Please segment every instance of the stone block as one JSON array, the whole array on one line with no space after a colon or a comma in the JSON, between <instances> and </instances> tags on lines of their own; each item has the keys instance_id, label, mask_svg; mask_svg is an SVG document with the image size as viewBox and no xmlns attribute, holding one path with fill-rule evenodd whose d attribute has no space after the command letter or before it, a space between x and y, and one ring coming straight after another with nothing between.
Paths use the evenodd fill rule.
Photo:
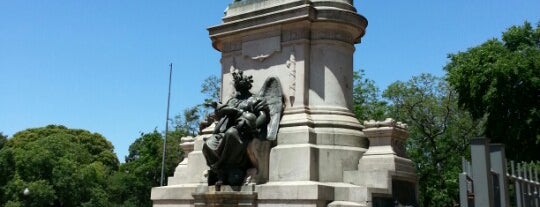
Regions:
<instances>
[{"instance_id":1,"label":"stone block","mask_svg":"<svg viewBox=\"0 0 540 207\"><path fill-rule=\"evenodd\" d=\"M290 200L333 200L334 194L333 187L322 184L318 182L308 181L294 181L292 182L270 182L266 184L256 186L256 191L259 192L259 199L264 200L273 200L277 199Z\"/></svg>"},{"instance_id":2,"label":"stone block","mask_svg":"<svg viewBox=\"0 0 540 207\"><path fill-rule=\"evenodd\" d=\"M368 199L368 189L364 186L360 186L347 183L335 183L334 186L334 200L337 201L346 201L355 202L358 204L365 203Z\"/></svg>"},{"instance_id":3,"label":"stone block","mask_svg":"<svg viewBox=\"0 0 540 207\"><path fill-rule=\"evenodd\" d=\"M304 144L315 144L316 142L316 135L313 129L313 128L306 126L293 126L291 127L281 128L279 132L278 139L278 145L283 145Z\"/></svg>"},{"instance_id":4,"label":"stone block","mask_svg":"<svg viewBox=\"0 0 540 207\"><path fill-rule=\"evenodd\" d=\"M201 207L212 206L217 207L256 206L257 204L257 193L254 189L254 185L240 186L222 186L218 192L214 186L207 186L201 185L192 195L194 199L194 207Z\"/></svg>"},{"instance_id":5,"label":"stone block","mask_svg":"<svg viewBox=\"0 0 540 207\"><path fill-rule=\"evenodd\" d=\"M193 200L191 193L195 192L195 191L199 185L200 184L182 184L180 185L168 186L158 187L152 188L152 192L150 197L154 202L155 204L155 201L161 201L184 200Z\"/></svg>"},{"instance_id":6,"label":"stone block","mask_svg":"<svg viewBox=\"0 0 540 207\"><path fill-rule=\"evenodd\" d=\"M362 203L346 201L335 201L328 204L328 207L366 207L367 205L366 203Z\"/></svg>"},{"instance_id":7,"label":"stone block","mask_svg":"<svg viewBox=\"0 0 540 207\"><path fill-rule=\"evenodd\" d=\"M270 156L270 181L305 181L316 180L318 177L318 164L316 161L316 154L318 151L313 144L298 144L294 145L279 146L272 148Z\"/></svg>"},{"instance_id":8,"label":"stone block","mask_svg":"<svg viewBox=\"0 0 540 207\"><path fill-rule=\"evenodd\" d=\"M318 181L325 182L343 182L343 172L356 169L357 164L362 155L365 151L365 149L356 147L341 146L329 145L318 145L316 149L318 150L316 160L318 164Z\"/></svg>"}]
</instances>

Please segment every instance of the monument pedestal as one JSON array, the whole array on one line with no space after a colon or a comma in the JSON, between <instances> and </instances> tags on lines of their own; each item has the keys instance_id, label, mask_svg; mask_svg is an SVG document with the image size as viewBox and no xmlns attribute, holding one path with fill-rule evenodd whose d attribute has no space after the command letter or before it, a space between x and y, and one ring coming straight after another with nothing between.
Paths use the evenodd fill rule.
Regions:
<instances>
[{"instance_id":1,"label":"monument pedestal","mask_svg":"<svg viewBox=\"0 0 540 207\"><path fill-rule=\"evenodd\" d=\"M365 127L364 132L368 137L370 142L370 147L358 164L358 170L344 172L344 181L359 186L365 186L367 189L367 201L370 206L384 206L396 203L403 205L417 206L417 178L413 162L406 157L405 148L405 143L408 136L408 132L405 125L390 119L380 122L372 121L364 123Z\"/></svg>"},{"instance_id":2,"label":"monument pedestal","mask_svg":"<svg viewBox=\"0 0 540 207\"><path fill-rule=\"evenodd\" d=\"M340 182L331 183L327 182L309 181L291 181L289 182L272 182L258 186L256 189L259 194L258 201L258 206L289 206L293 205L307 207L319 207L328 206L330 202L338 201L336 204L341 202L341 204L347 203L365 207L365 196L367 191L365 187L358 186ZM344 205L336 205L340 207Z\"/></svg>"},{"instance_id":3,"label":"monument pedestal","mask_svg":"<svg viewBox=\"0 0 540 207\"><path fill-rule=\"evenodd\" d=\"M201 183L205 181L207 174L205 173L208 169L205 159L202 153L203 137L207 136L213 132L213 126L203 129L202 133L194 138L188 137L182 138L182 143L180 144L185 156L183 161L178 165L173 176L168 178L168 186L158 187L153 188L151 194L151 198L154 207L194 207L194 200L192 193L197 191L198 187L200 187Z\"/></svg>"},{"instance_id":4,"label":"monument pedestal","mask_svg":"<svg viewBox=\"0 0 540 207\"><path fill-rule=\"evenodd\" d=\"M395 154L378 154L380 147L370 136L351 111L352 106L354 45L359 43L367 25L367 20L356 12L351 0L244 0L228 5L222 24L209 28L210 37L214 48L221 52L222 95L221 100L228 100L234 92L232 72L241 70L246 75L253 75L253 92L259 89L268 77L272 76L280 79L285 104L275 147L271 149L267 162L267 171L261 173L263 183L257 184L251 195L241 191L195 193L202 173L207 168L201 154L202 138L195 138L194 151L189 154L186 173L177 173L187 178L174 178L177 185L152 189L153 206L196 206L201 205L214 206L215 201L224 202L224 198L255 199L251 205L262 206L373 206L373 192L392 198L394 179L402 176L402 180L411 181L415 179L410 160ZM367 134L372 146L368 149Z\"/></svg>"},{"instance_id":5,"label":"monument pedestal","mask_svg":"<svg viewBox=\"0 0 540 207\"><path fill-rule=\"evenodd\" d=\"M194 207L194 199L191 193L195 192L200 184L195 182L194 184L181 184L152 188L151 197L152 202L153 200L153 207Z\"/></svg>"},{"instance_id":6,"label":"monument pedestal","mask_svg":"<svg viewBox=\"0 0 540 207\"><path fill-rule=\"evenodd\" d=\"M220 192L215 190L217 189L213 186L203 186L198 187L197 192L192 194L194 201L194 207L205 207L209 206L216 207L221 207L252 206L257 206L257 193L255 190L253 185L245 186L221 186Z\"/></svg>"}]
</instances>

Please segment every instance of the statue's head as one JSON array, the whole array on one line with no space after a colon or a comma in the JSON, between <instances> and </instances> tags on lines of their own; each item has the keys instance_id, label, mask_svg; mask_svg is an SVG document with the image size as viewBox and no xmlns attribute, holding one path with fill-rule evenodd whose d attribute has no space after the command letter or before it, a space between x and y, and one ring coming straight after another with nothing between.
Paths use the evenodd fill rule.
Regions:
<instances>
[{"instance_id":1,"label":"statue's head","mask_svg":"<svg viewBox=\"0 0 540 207\"><path fill-rule=\"evenodd\" d=\"M249 91L252 87L252 85L253 81L252 76L244 76L242 71L237 71L239 72L234 72L232 73L234 80L234 86L236 90L236 91L241 92L249 92Z\"/></svg>"}]
</instances>

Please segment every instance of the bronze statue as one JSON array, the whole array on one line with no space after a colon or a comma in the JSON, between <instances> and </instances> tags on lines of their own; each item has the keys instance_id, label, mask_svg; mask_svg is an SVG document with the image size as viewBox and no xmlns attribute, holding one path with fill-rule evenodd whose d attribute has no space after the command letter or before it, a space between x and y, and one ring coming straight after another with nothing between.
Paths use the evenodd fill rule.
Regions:
<instances>
[{"instance_id":1,"label":"bronze statue","mask_svg":"<svg viewBox=\"0 0 540 207\"><path fill-rule=\"evenodd\" d=\"M256 171L260 169L258 154L251 145L254 139L267 140L271 141L275 140L283 106L281 87L278 78L271 78L267 79L259 94L255 95L250 92L252 85L252 76L244 76L242 71L232 73L234 80L234 86L236 90L236 95L224 104L214 102L210 104L215 110L214 117L217 122L212 136L206 138L202 150L210 170L208 174L208 184L219 186L224 185L239 186L247 182L245 179L250 177L248 171Z\"/></svg>"}]
</instances>

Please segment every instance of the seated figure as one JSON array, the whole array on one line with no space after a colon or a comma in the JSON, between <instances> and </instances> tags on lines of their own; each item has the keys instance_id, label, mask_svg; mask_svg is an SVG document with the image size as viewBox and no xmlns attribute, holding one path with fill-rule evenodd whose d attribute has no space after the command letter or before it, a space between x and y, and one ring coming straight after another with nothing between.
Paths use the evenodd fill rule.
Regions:
<instances>
[{"instance_id":1,"label":"seated figure","mask_svg":"<svg viewBox=\"0 0 540 207\"><path fill-rule=\"evenodd\" d=\"M281 87L277 78L269 78L265 83L259 95L255 95L250 92L253 80L251 76L244 76L242 72L234 72L233 75L236 92L234 97L229 100L224 104L214 102L210 104L215 109L214 116L217 122L213 134L205 140L202 151L206 159L207 164L210 168L208 175L208 184L217 186L226 185L239 186L249 181L250 177L257 173L260 167L258 153L253 151L258 148L253 146L253 139L266 140L275 140L282 109L282 102Z\"/></svg>"}]
</instances>

